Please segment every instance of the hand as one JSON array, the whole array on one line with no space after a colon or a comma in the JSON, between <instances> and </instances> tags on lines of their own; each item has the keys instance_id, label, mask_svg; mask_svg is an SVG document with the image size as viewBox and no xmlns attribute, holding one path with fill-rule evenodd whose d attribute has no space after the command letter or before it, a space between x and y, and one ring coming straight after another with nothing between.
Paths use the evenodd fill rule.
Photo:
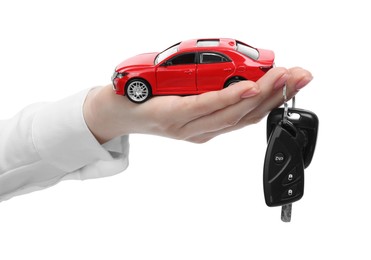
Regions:
<instances>
[{"instance_id":1,"label":"hand","mask_svg":"<svg viewBox=\"0 0 371 260\"><path fill-rule=\"evenodd\" d=\"M260 121L273 109L283 104L282 88L286 83L288 100L292 98L298 91L312 80L311 72L298 67L289 69L281 68L274 68L270 70L260 79L256 82L248 81L241 81L222 90L209 92L203 94L183 97L177 96L160 96L154 97L142 104L136 104L121 96L115 94L111 85L91 90L86 99L83 110L85 120L90 130L101 144L115 137L133 133L151 134L198 143L203 143L218 135L229 132Z\"/></svg>"}]
</instances>

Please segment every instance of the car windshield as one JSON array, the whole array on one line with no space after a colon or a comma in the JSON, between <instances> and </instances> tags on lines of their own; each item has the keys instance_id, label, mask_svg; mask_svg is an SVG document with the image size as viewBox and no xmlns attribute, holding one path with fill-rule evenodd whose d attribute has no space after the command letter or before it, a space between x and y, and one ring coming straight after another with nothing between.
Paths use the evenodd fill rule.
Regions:
<instances>
[{"instance_id":1,"label":"car windshield","mask_svg":"<svg viewBox=\"0 0 371 260\"><path fill-rule=\"evenodd\" d=\"M179 43L176 44L170 47L162 52L158 54L155 60L155 65L162 62L164 60L171 55L177 52L178 50L178 46L181 44Z\"/></svg>"},{"instance_id":2,"label":"car windshield","mask_svg":"<svg viewBox=\"0 0 371 260\"><path fill-rule=\"evenodd\" d=\"M241 42L238 42L237 40L237 51L254 60L258 60L259 56L259 52L254 48L247 45Z\"/></svg>"}]
</instances>

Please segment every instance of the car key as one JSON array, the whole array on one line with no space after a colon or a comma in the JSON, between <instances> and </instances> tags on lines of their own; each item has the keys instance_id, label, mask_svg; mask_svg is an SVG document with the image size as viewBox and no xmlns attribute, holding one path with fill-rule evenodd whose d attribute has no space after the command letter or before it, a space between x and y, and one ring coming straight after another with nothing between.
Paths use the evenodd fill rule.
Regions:
<instances>
[{"instance_id":1,"label":"car key","mask_svg":"<svg viewBox=\"0 0 371 260\"><path fill-rule=\"evenodd\" d=\"M283 97L284 95L284 108L279 108L272 110L267 119L267 133L268 145L265 159L263 179L264 183L264 193L267 206L277 206L282 205L281 218L283 222L289 222L291 218L292 203L300 199L304 193L304 168L308 167L312 159L314 153L318 131L318 117L312 112L306 110L293 108L288 109L286 99L286 89L284 88ZM292 100L294 105L295 99Z\"/></svg>"},{"instance_id":2,"label":"car key","mask_svg":"<svg viewBox=\"0 0 371 260\"><path fill-rule=\"evenodd\" d=\"M300 144L302 139L304 138L302 133L288 120L285 124L282 120L274 129L271 134L268 141L268 145L265 158L263 178L265 201L268 206L280 206L291 203L298 200L303 196L304 188L304 164Z\"/></svg>"}]
</instances>

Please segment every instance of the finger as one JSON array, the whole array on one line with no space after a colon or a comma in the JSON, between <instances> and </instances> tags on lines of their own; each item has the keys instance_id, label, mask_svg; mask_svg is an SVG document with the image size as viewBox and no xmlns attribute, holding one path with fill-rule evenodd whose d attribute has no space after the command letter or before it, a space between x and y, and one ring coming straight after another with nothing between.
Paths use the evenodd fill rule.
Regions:
<instances>
[{"instance_id":1,"label":"finger","mask_svg":"<svg viewBox=\"0 0 371 260\"><path fill-rule=\"evenodd\" d=\"M213 138L218 135L235 130L239 129L247 125L257 123L267 114L273 109L279 106L283 103L283 98L282 91L276 91L272 96L268 98L252 111L239 121L236 125L216 131L210 132L195 136L189 138L188 141L199 143L207 141ZM310 72L301 68L293 68L288 70L290 75L287 79L287 94L289 99L293 97L298 91L309 83L313 78Z\"/></svg>"},{"instance_id":2,"label":"finger","mask_svg":"<svg viewBox=\"0 0 371 260\"><path fill-rule=\"evenodd\" d=\"M285 82L286 90L287 100L289 100L298 93L298 91L309 83L313 79L312 74L308 71L299 67L295 67L288 70L289 76ZM284 100L282 90L281 88L279 91L277 91L271 96L262 102L260 106L255 109L246 119L246 124L254 123L258 122L268 113L273 109L283 104Z\"/></svg>"},{"instance_id":3,"label":"finger","mask_svg":"<svg viewBox=\"0 0 371 260\"><path fill-rule=\"evenodd\" d=\"M298 91L307 85L313 78L312 74L309 71L299 67L296 67L289 69L290 77L287 82L288 87L292 86L292 89L296 89ZM291 95L290 99L292 97Z\"/></svg>"},{"instance_id":4,"label":"finger","mask_svg":"<svg viewBox=\"0 0 371 260\"><path fill-rule=\"evenodd\" d=\"M272 91L276 92L273 88L283 85L288 76L288 71L283 68L276 68L265 75L258 84L262 92L258 95L242 100L237 103L208 115L196 119L186 124L181 130L187 133L190 138L195 135L200 135L206 132L211 132L222 131L223 129L233 127L239 124L239 121L257 107L268 97L272 95Z\"/></svg>"},{"instance_id":5,"label":"finger","mask_svg":"<svg viewBox=\"0 0 371 260\"><path fill-rule=\"evenodd\" d=\"M241 81L226 88L219 91L215 91L209 92L199 95L190 96L182 98L177 104L174 104L173 111L183 111L182 117L187 119L188 121L197 118L210 114L234 104L238 103L240 101L244 98L250 97L258 94L260 90L258 86L255 82L249 81Z\"/></svg>"}]
</instances>

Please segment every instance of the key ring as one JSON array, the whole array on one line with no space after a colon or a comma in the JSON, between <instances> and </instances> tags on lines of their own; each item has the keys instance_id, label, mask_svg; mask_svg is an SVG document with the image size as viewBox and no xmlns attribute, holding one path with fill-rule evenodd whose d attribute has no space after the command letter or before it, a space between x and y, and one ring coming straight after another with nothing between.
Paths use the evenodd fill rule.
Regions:
<instances>
[{"instance_id":1,"label":"key ring","mask_svg":"<svg viewBox=\"0 0 371 260\"><path fill-rule=\"evenodd\" d=\"M286 124L288 120L288 111L287 96L287 87L286 84L283 88L283 93L284 105L283 103L284 107L283 118L283 123Z\"/></svg>"},{"instance_id":2,"label":"key ring","mask_svg":"<svg viewBox=\"0 0 371 260\"><path fill-rule=\"evenodd\" d=\"M286 124L290 115L288 111L287 96L287 88L286 84L283 88L284 107L283 119L283 123ZM295 95L292 99L292 104L291 108L295 108Z\"/></svg>"}]
</instances>

